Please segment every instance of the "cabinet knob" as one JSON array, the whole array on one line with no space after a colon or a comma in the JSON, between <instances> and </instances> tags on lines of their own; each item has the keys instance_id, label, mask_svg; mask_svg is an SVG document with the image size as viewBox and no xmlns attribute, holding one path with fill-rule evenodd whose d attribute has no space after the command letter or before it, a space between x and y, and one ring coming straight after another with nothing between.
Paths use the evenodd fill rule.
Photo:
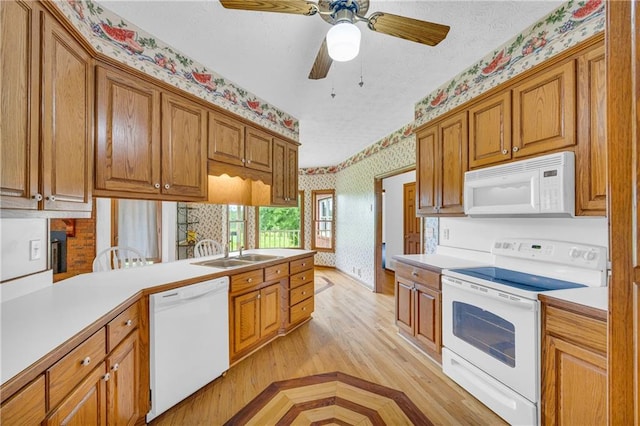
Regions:
<instances>
[{"instance_id":1,"label":"cabinet knob","mask_svg":"<svg viewBox=\"0 0 640 426\"><path fill-rule=\"evenodd\" d=\"M513 148L513 152L515 152L519 151L519 147L515 146Z\"/></svg>"},{"instance_id":2,"label":"cabinet knob","mask_svg":"<svg viewBox=\"0 0 640 426\"><path fill-rule=\"evenodd\" d=\"M132 321L133 320L129 319L125 322L125 326L129 327L132 326Z\"/></svg>"},{"instance_id":3,"label":"cabinet knob","mask_svg":"<svg viewBox=\"0 0 640 426\"><path fill-rule=\"evenodd\" d=\"M258 294L257 297L257 299L260 299L261 298L261 294Z\"/></svg>"},{"instance_id":4,"label":"cabinet knob","mask_svg":"<svg viewBox=\"0 0 640 426\"><path fill-rule=\"evenodd\" d=\"M502 152L503 155L507 155L508 154L508 150L507 149L503 149Z\"/></svg>"},{"instance_id":5,"label":"cabinet knob","mask_svg":"<svg viewBox=\"0 0 640 426\"><path fill-rule=\"evenodd\" d=\"M249 283L253 282L252 281L252 278L248 278L247 281Z\"/></svg>"},{"instance_id":6,"label":"cabinet knob","mask_svg":"<svg viewBox=\"0 0 640 426\"><path fill-rule=\"evenodd\" d=\"M106 373L103 377L103 379L106 383L107 380L108 382L110 378L110 373Z\"/></svg>"},{"instance_id":7,"label":"cabinet knob","mask_svg":"<svg viewBox=\"0 0 640 426\"><path fill-rule=\"evenodd\" d=\"M92 359L88 356L82 360L81 363L82 366L88 366L90 364L91 360Z\"/></svg>"},{"instance_id":8,"label":"cabinet knob","mask_svg":"<svg viewBox=\"0 0 640 426\"><path fill-rule=\"evenodd\" d=\"M251 162L251 160L247 160L247 164L250 164Z\"/></svg>"},{"instance_id":9,"label":"cabinet knob","mask_svg":"<svg viewBox=\"0 0 640 426\"><path fill-rule=\"evenodd\" d=\"M303 275L301 278L302 281L305 281L306 279L305 275L304 277Z\"/></svg>"},{"instance_id":10,"label":"cabinet knob","mask_svg":"<svg viewBox=\"0 0 640 426\"><path fill-rule=\"evenodd\" d=\"M160 188L160 183L155 183L154 186L157 190L158 189Z\"/></svg>"},{"instance_id":11,"label":"cabinet knob","mask_svg":"<svg viewBox=\"0 0 640 426\"><path fill-rule=\"evenodd\" d=\"M243 158L241 161L243 164L246 163L246 160Z\"/></svg>"},{"instance_id":12,"label":"cabinet knob","mask_svg":"<svg viewBox=\"0 0 640 426\"><path fill-rule=\"evenodd\" d=\"M49 201L55 202L56 201L56 197L53 195L49 195L51 196L47 196L46 199Z\"/></svg>"},{"instance_id":13,"label":"cabinet knob","mask_svg":"<svg viewBox=\"0 0 640 426\"><path fill-rule=\"evenodd\" d=\"M281 272L282 271L278 269L277 271L276 269L276 274L280 274Z\"/></svg>"},{"instance_id":14,"label":"cabinet knob","mask_svg":"<svg viewBox=\"0 0 640 426\"><path fill-rule=\"evenodd\" d=\"M300 310L305 311L306 311L306 307L304 307Z\"/></svg>"},{"instance_id":15,"label":"cabinet knob","mask_svg":"<svg viewBox=\"0 0 640 426\"><path fill-rule=\"evenodd\" d=\"M118 371L119 367L119 363L115 363L111 368L111 370L115 372L116 371Z\"/></svg>"},{"instance_id":16,"label":"cabinet knob","mask_svg":"<svg viewBox=\"0 0 640 426\"><path fill-rule=\"evenodd\" d=\"M34 195L33 194L32 199L33 199L37 201L41 201L43 198L44 197L40 194L38 193Z\"/></svg>"},{"instance_id":17,"label":"cabinet knob","mask_svg":"<svg viewBox=\"0 0 640 426\"><path fill-rule=\"evenodd\" d=\"M306 266L306 263L303 262L302 265L303 267Z\"/></svg>"},{"instance_id":18,"label":"cabinet knob","mask_svg":"<svg viewBox=\"0 0 640 426\"><path fill-rule=\"evenodd\" d=\"M164 189L169 189L170 187L170 186L167 182L164 186Z\"/></svg>"},{"instance_id":19,"label":"cabinet knob","mask_svg":"<svg viewBox=\"0 0 640 426\"><path fill-rule=\"evenodd\" d=\"M305 295L306 295L306 291L304 291L300 294Z\"/></svg>"},{"instance_id":20,"label":"cabinet knob","mask_svg":"<svg viewBox=\"0 0 640 426\"><path fill-rule=\"evenodd\" d=\"M416 271L412 271L412 276L417 277L418 277L418 273Z\"/></svg>"}]
</instances>

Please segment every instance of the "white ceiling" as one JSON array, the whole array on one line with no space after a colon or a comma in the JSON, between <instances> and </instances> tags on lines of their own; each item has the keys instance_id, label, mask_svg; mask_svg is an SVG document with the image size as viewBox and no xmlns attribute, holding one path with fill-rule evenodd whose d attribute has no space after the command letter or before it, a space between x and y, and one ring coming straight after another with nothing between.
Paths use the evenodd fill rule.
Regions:
<instances>
[{"instance_id":1,"label":"white ceiling","mask_svg":"<svg viewBox=\"0 0 640 426\"><path fill-rule=\"evenodd\" d=\"M307 78L319 47L330 26L321 17L224 9L217 0L187 1L148 1L99 1L107 8L259 97L299 119L300 123L300 167L330 166L335 165L412 121L416 102L564 2L556 0L534 1L457 1L406 1L372 0L368 14L379 11L450 25L451 29L446 39L434 48L368 30L365 23L359 23L362 35L360 55L354 60L346 63L334 62L325 80L311 80ZM362 88L358 84L361 74L364 82ZM336 97L330 97L333 88Z\"/></svg>"}]
</instances>

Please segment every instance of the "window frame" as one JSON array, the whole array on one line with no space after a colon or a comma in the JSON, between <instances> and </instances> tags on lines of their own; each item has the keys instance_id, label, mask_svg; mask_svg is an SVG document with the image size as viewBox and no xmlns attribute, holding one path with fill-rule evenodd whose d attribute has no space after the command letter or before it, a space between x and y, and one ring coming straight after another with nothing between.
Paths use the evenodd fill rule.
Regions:
<instances>
[{"instance_id":1,"label":"window frame","mask_svg":"<svg viewBox=\"0 0 640 426\"><path fill-rule=\"evenodd\" d=\"M248 249L247 241L248 235L247 219L248 213L248 206L243 205L231 204L227 204L227 240L225 244L228 244L229 251L236 251L241 245L244 249ZM232 242L231 233L231 223L243 223L243 240L241 244L238 240L238 248L232 247L231 240ZM231 206L242 207L242 220L230 220L231 215L230 210Z\"/></svg>"},{"instance_id":2,"label":"window frame","mask_svg":"<svg viewBox=\"0 0 640 426\"><path fill-rule=\"evenodd\" d=\"M312 212L311 235L311 249L321 252L335 252L335 242L336 228L335 224L336 218L336 203L335 190L331 189L327 189L323 190L312 190ZM330 242L331 246L330 248L322 247L317 247L316 242L316 235L317 224L320 222L331 223L331 235ZM326 195L330 195L332 200L332 215L331 220L318 219L318 213L317 209L319 196L324 196L320 198L327 198Z\"/></svg>"},{"instance_id":3,"label":"window frame","mask_svg":"<svg viewBox=\"0 0 640 426\"><path fill-rule=\"evenodd\" d=\"M304 190L298 190L298 205L300 217L300 224L299 247L286 247L293 249L304 249L305 235L305 207ZM260 241L260 207L278 208L278 206L257 206L255 212L255 239L254 243L256 248L261 248L259 243ZM290 207L282 207L285 208L292 208Z\"/></svg>"}]
</instances>

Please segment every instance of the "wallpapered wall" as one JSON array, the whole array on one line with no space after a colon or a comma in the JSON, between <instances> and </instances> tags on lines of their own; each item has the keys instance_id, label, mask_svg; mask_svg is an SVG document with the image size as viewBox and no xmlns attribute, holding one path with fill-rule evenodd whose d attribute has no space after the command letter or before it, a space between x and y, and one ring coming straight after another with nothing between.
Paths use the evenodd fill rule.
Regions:
<instances>
[{"instance_id":1,"label":"wallpapered wall","mask_svg":"<svg viewBox=\"0 0 640 426\"><path fill-rule=\"evenodd\" d=\"M312 204L312 190L318 190L335 189L336 175L334 174L317 175L299 176L299 190L304 191L304 244L306 249L311 249L313 205ZM335 262L336 256L335 252L318 252L315 256L315 264L326 266L335 266ZM338 213L341 207L337 199L334 208L334 214Z\"/></svg>"}]
</instances>

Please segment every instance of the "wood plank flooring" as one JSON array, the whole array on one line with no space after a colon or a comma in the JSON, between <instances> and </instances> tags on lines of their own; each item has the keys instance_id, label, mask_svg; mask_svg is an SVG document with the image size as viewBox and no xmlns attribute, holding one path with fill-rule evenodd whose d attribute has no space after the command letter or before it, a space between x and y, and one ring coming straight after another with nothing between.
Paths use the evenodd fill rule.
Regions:
<instances>
[{"instance_id":1,"label":"wood plank flooring","mask_svg":"<svg viewBox=\"0 0 640 426\"><path fill-rule=\"evenodd\" d=\"M449 425L500 425L505 424L500 418L443 374L440 366L399 336L394 321L394 299L392 295L373 293L341 272L325 268L315 268L319 291L316 295L313 319L288 335L277 339L230 369L226 375L216 380L152 422L153 426L178 425L221 425L259 394L273 382L317 374L338 371L404 392L434 424Z\"/></svg>"}]
</instances>

